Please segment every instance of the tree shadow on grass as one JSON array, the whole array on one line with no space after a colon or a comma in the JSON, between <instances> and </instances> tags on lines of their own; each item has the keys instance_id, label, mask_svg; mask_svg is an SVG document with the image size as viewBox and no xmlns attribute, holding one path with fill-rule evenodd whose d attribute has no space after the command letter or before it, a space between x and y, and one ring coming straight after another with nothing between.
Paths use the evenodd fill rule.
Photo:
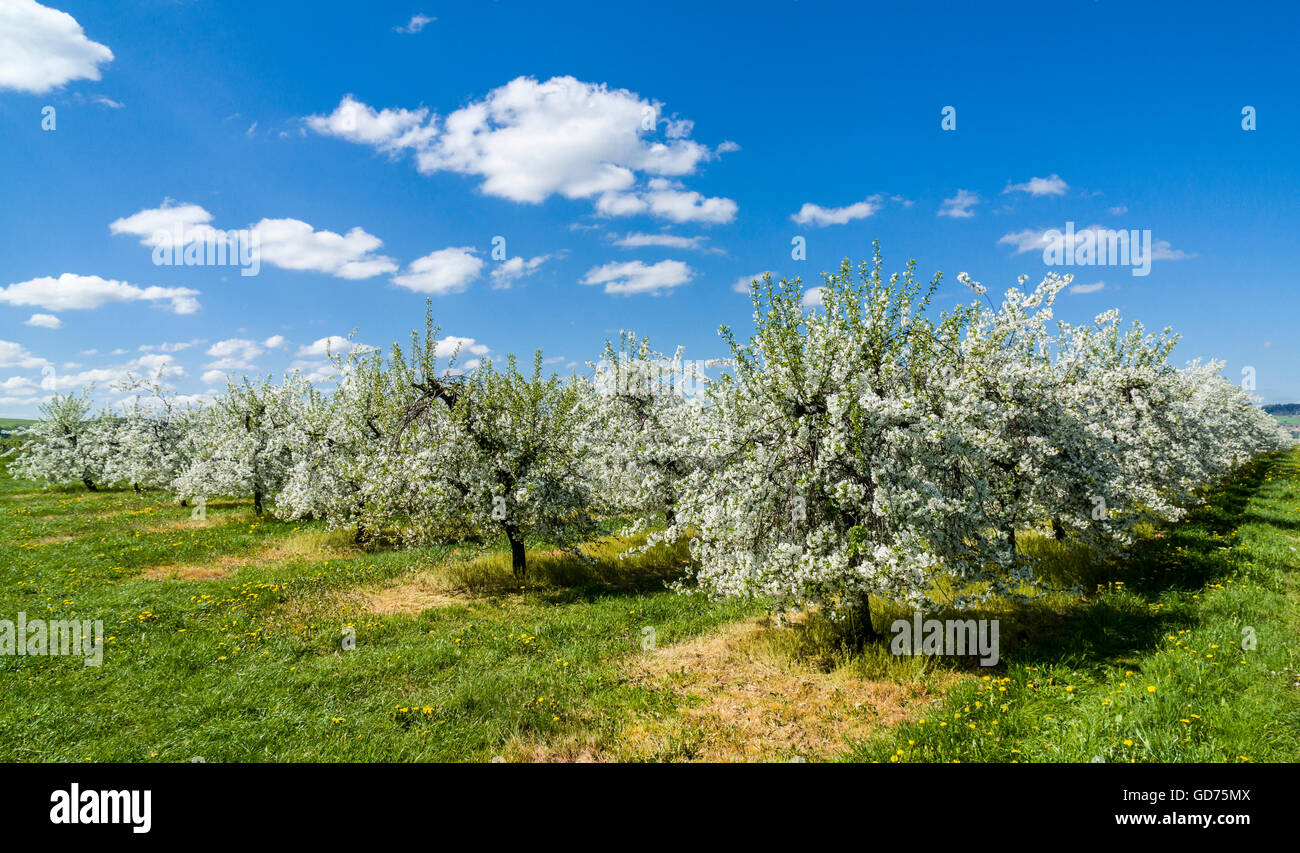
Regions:
<instances>
[{"instance_id":1,"label":"tree shadow on grass","mask_svg":"<svg viewBox=\"0 0 1300 853\"><path fill-rule=\"evenodd\" d=\"M1234 572L1230 536L1253 516L1249 504L1281 457L1274 455L1259 458L1210 491L1204 504L1190 512L1184 521L1161 526L1154 536L1138 541L1121 564L1112 568L1109 594L1061 609L1044 600L1013 603L1003 621L1010 629L1002 637L1004 653L1024 665L1060 664L1089 670L1156 648L1164 636L1190 623L1187 614L1149 606L1166 592L1200 590Z\"/></svg>"},{"instance_id":2,"label":"tree shadow on grass","mask_svg":"<svg viewBox=\"0 0 1300 853\"><path fill-rule=\"evenodd\" d=\"M1247 511L1253 498L1282 457L1273 455L1260 458L1208 493L1205 504L1190 512L1185 521L1163 525L1152 536L1137 542L1119 565L1091 567L1106 583L1082 601L1066 602L1059 595L1023 600L1004 600L972 612L935 610L925 614L927 619L999 619L1000 663L1034 666L1063 665L1087 671L1119 663L1136 666L1132 658L1157 647L1164 636L1191 623L1185 612L1149 606L1167 591L1196 591L1234 572L1231 536L1241 524L1260 519L1259 511ZM979 666L978 657L939 656L931 660L934 667L957 671L990 671ZM895 606L876 613L877 628L886 627L896 618L911 616ZM1292 526L1273 519L1265 519L1269 525Z\"/></svg>"}]
</instances>

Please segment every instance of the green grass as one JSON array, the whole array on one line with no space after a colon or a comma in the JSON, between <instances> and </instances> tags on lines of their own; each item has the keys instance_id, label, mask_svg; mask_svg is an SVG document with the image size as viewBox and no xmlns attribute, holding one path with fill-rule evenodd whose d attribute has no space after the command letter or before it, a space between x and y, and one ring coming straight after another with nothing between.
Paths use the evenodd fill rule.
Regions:
<instances>
[{"instance_id":1,"label":"green grass","mask_svg":"<svg viewBox=\"0 0 1300 853\"><path fill-rule=\"evenodd\" d=\"M159 493L41 489L36 484L0 479L0 618L102 619L109 639L100 668L69 657L0 657L0 761L478 761L566 755L563 744L608 757L690 758L711 734L694 721L672 726L694 702L664 680L630 677L645 626L654 626L660 648L714 633L762 614L761 604L721 603L664 589L686 561L684 552L662 548L632 562L617 559L624 544L607 535L568 555L543 542L530 543L531 578L522 590L510 573L503 541L463 542L418 549L362 551L321 526L255 519L246 501L210 501L206 525ZM765 666L918 686L925 700L907 709L902 722L844 747L843 759L883 761L1300 761L1300 450L1260 460L1218 491L1185 522L1152 532L1120 567L1096 565L1059 543L1025 537L1025 548L1044 558L1045 575L1087 580L1094 593L990 604L979 616L1001 619L1001 664L989 672L966 660L894 657L885 644L858 652L816 617L756 632L748 649ZM377 615L361 606L368 593L398 587L439 590L438 605L410 614ZM155 567L226 567L230 575L205 581L141 577ZM666 741L629 749L624 732L630 721L652 721ZM906 609L883 603L875 620L883 628ZM1242 628L1254 628L1256 649L1242 650ZM347 629L355 631L356 649L341 648Z\"/></svg>"},{"instance_id":2,"label":"green grass","mask_svg":"<svg viewBox=\"0 0 1300 853\"><path fill-rule=\"evenodd\" d=\"M1296 425L1300 425L1300 415L1275 415L1275 417L1281 424Z\"/></svg>"},{"instance_id":3,"label":"green grass","mask_svg":"<svg viewBox=\"0 0 1300 853\"><path fill-rule=\"evenodd\" d=\"M162 495L124 492L40 491L33 484L0 480L0 617L103 619L107 641L102 667L86 667L79 657L0 657L0 761L219 761L310 760L369 761L489 760L514 745L536 743L573 731L594 739L609 737L629 709L663 712L673 704L671 694L630 684L620 677L620 662L640 650L641 629L652 624L661 644L688 638L751 612L745 605L712 603L664 590L661 571L675 561L660 554L611 584L608 547L591 560L538 558L537 580L523 593L491 580L495 544L364 553L326 561L332 536L317 526L255 520L243 502L208 502L208 528L189 523L189 510L171 505ZM418 574L458 573L481 581L477 596L413 616L377 616L348 610L339 594ZM273 548L274 558L241 566L228 578L202 581L139 579L148 566L206 565L260 553ZM355 630L356 650L343 651L341 640L348 625ZM477 563L467 574L455 566Z\"/></svg>"}]
</instances>

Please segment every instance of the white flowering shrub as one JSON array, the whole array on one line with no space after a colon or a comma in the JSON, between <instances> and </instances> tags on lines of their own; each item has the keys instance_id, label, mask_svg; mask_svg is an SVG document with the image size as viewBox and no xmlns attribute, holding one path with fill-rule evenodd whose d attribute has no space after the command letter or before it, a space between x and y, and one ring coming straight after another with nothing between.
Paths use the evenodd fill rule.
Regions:
<instances>
[{"instance_id":1,"label":"white flowering shrub","mask_svg":"<svg viewBox=\"0 0 1300 853\"><path fill-rule=\"evenodd\" d=\"M89 490L96 490L97 484L103 481L106 439L111 429L100 419L90 418L91 403L89 399L90 389L84 389L80 394L55 395L39 407L40 419L27 432L22 443L12 451L17 460L10 465L11 475L61 485L81 483Z\"/></svg>"},{"instance_id":2,"label":"white flowering shrub","mask_svg":"<svg viewBox=\"0 0 1300 853\"><path fill-rule=\"evenodd\" d=\"M397 521L406 537L416 539L445 535L450 530L499 530L510 544L512 569L520 580L526 576L525 536L532 534L563 544L593 530L594 523L588 511L592 498L585 462L591 445L583 432L590 416L581 382L542 375L542 353L537 351L530 374L522 374L513 355L500 370L488 359L466 373L455 368L455 353L446 368L439 368L437 330L428 318L423 342L414 338L409 356L396 347L390 362L394 384L416 391L403 405L391 448L374 472L382 487L367 490L378 506L390 509L380 517Z\"/></svg>"},{"instance_id":3,"label":"white flowering shrub","mask_svg":"<svg viewBox=\"0 0 1300 853\"><path fill-rule=\"evenodd\" d=\"M287 481L294 464L294 450L306 446L304 431L309 423L304 416L313 392L309 383L293 372L276 385L266 378L255 382L245 378L239 384L229 383L226 391L196 419L187 438L185 451L191 460L171 485L180 498L188 500L224 495L252 497L255 514L262 515L269 500L275 499Z\"/></svg>"},{"instance_id":4,"label":"white flowering shrub","mask_svg":"<svg viewBox=\"0 0 1300 853\"><path fill-rule=\"evenodd\" d=\"M134 392L123 413L111 419L112 428L99 438L104 444L104 479L108 482L130 484L138 490L145 488L170 488L173 482L190 464L187 438L196 414L192 407L179 405L174 394L166 390L159 381L129 377L120 384L119 389Z\"/></svg>"},{"instance_id":5,"label":"white flowering shrub","mask_svg":"<svg viewBox=\"0 0 1300 853\"><path fill-rule=\"evenodd\" d=\"M650 513L661 513L669 526L675 524L677 496L681 481L707 463L698 438L712 412L706 397L708 379L697 364L683 361L684 348L679 348L671 359L651 349L649 340L625 331L616 350L608 340L600 361L588 364L594 373L589 385L592 394L591 421L583 431L590 438L589 475L606 511L643 514L639 524L647 523Z\"/></svg>"}]
</instances>

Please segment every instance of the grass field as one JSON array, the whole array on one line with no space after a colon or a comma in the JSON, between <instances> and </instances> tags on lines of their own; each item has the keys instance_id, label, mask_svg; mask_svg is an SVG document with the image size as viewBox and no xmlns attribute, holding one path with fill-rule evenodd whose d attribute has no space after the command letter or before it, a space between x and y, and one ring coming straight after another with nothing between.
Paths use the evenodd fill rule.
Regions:
<instances>
[{"instance_id":1,"label":"grass field","mask_svg":"<svg viewBox=\"0 0 1300 853\"><path fill-rule=\"evenodd\" d=\"M58 490L0 479L0 618L103 619L107 639L102 666L88 667L77 657L0 657L0 761L486 761L493 760L1300 761L1300 450L1263 459L1226 485L1185 522L1151 532L1121 568L1086 567L1055 543L1025 539L1053 566L1087 574L1089 593L991 605L976 616L1001 619L1001 662L985 670L968 659L893 657L886 646L852 652L815 613L769 619L760 604L720 603L664 589L685 563L684 552L664 549L633 561L618 560L622 545L610 536L587 545L581 559L532 542L530 584L518 589L496 540L400 551L358 551L343 532L255 518L246 501L211 501L201 521L157 492ZM906 612L886 606L876 617L880 628ZM1242 650L1247 627L1255 648Z\"/></svg>"}]
</instances>

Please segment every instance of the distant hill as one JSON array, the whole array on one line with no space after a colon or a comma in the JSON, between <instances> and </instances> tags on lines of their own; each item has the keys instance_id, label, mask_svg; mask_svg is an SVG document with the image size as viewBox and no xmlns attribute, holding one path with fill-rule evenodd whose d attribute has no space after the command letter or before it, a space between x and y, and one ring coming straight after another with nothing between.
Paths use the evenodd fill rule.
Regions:
<instances>
[{"instance_id":1,"label":"distant hill","mask_svg":"<svg viewBox=\"0 0 1300 853\"><path fill-rule=\"evenodd\" d=\"M11 435L37 422L31 419L11 418L0 418L0 437Z\"/></svg>"},{"instance_id":2,"label":"distant hill","mask_svg":"<svg viewBox=\"0 0 1300 853\"><path fill-rule=\"evenodd\" d=\"M1262 407L1264 411L1274 415L1283 415L1300 416L1300 403L1287 403L1285 404L1274 404L1266 405Z\"/></svg>"}]
</instances>

